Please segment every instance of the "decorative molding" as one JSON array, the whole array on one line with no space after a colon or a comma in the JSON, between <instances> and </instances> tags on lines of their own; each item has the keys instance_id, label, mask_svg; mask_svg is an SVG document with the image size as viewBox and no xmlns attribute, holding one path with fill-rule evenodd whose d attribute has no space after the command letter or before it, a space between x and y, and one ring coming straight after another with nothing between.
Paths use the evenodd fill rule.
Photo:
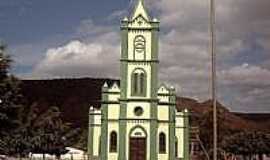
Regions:
<instances>
[{"instance_id":1,"label":"decorative molding","mask_svg":"<svg viewBox=\"0 0 270 160\"><path fill-rule=\"evenodd\" d=\"M159 102L158 105L164 105L175 106L177 104L174 102Z\"/></svg>"},{"instance_id":2,"label":"decorative molding","mask_svg":"<svg viewBox=\"0 0 270 160\"><path fill-rule=\"evenodd\" d=\"M120 102L118 101L103 101L100 103L105 104L120 104Z\"/></svg>"},{"instance_id":3,"label":"decorative molding","mask_svg":"<svg viewBox=\"0 0 270 160\"><path fill-rule=\"evenodd\" d=\"M137 63L159 63L159 60L151 59L153 60L138 60L124 59L120 59L121 62L126 62L139 64Z\"/></svg>"},{"instance_id":4,"label":"decorative molding","mask_svg":"<svg viewBox=\"0 0 270 160\"><path fill-rule=\"evenodd\" d=\"M108 117L108 104L102 104L101 109L102 114L101 123L101 138L100 140L101 150L100 154L101 152L101 160L107 160L108 154L107 156L108 150L108 122L106 120ZM108 101L108 94L102 94L102 101Z\"/></svg>"},{"instance_id":5,"label":"decorative molding","mask_svg":"<svg viewBox=\"0 0 270 160\"><path fill-rule=\"evenodd\" d=\"M105 91L101 93L108 94L120 94L122 92L118 91L117 92L115 91Z\"/></svg>"},{"instance_id":6,"label":"decorative molding","mask_svg":"<svg viewBox=\"0 0 270 160\"><path fill-rule=\"evenodd\" d=\"M121 99L120 97L119 101L126 102L154 102L158 103L159 99L153 98L155 99L147 98L135 98Z\"/></svg>"},{"instance_id":7,"label":"decorative molding","mask_svg":"<svg viewBox=\"0 0 270 160\"><path fill-rule=\"evenodd\" d=\"M89 124L89 126L93 127L91 128L96 127L101 127L101 124Z\"/></svg>"}]
</instances>

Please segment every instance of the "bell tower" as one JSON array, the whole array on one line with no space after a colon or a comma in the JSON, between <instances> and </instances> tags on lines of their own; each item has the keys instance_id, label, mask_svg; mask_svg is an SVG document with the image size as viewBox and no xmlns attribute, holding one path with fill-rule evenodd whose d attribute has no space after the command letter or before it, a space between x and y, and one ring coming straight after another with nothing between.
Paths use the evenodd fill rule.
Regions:
<instances>
[{"instance_id":1,"label":"bell tower","mask_svg":"<svg viewBox=\"0 0 270 160\"><path fill-rule=\"evenodd\" d=\"M159 22L155 19L151 19L146 10L143 0L138 0L133 12L129 18L124 18L121 22L121 37L122 41L121 46L122 50L121 51L121 89L126 90L121 96L121 98L130 99L138 98L147 99L152 99L157 97L156 92L158 80L157 72L158 68L158 42Z\"/></svg>"}]
</instances>

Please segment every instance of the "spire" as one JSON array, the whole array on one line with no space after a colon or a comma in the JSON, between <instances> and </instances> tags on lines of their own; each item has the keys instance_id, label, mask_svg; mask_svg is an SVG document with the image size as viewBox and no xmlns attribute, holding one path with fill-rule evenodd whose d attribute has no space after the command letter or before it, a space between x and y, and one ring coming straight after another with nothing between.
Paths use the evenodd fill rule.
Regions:
<instances>
[{"instance_id":1,"label":"spire","mask_svg":"<svg viewBox=\"0 0 270 160\"><path fill-rule=\"evenodd\" d=\"M136 5L132 15L131 20L133 20L139 16L141 15L141 16L147 20L150 20L149 16L146 9L144 5L144 0L136 0L138 1Z\"/></svg>"}]
</instances>

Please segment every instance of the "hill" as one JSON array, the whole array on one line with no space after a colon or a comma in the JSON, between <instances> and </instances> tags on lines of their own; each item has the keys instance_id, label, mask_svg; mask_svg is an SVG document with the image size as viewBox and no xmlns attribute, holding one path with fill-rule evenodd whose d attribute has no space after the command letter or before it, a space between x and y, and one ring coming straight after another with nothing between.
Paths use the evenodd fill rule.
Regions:
<instances>
[{"instance_id":1,"label":"hill","mask_svg":"<svg viewBox=\"0 0 270 160\"><path fill-rule=\"evenodd\" d=\"M87 128L88 120L88 110L90 106L94 106L96 108L100 108L101 88L105 81L109 82L109 86L115 81L119 83L119 81L114 79L102 79L84 78L79 79L64 79L42 80L22 80L22 92L26 99L29 104L33 103L33 102L37 103L39 108L43 110L51 106L58 106L63 114L63 119L68 122L70 122L76 126L80 127ZM226 116L226 123L228 123L234 128L252 129L261 130L269 130L270 126L270 114L257 114L235 113L230 112L226 107L219 103L218 104L218 108L221 108ZM203 102L199 102L193 99L184 97L177 97L177 109L181 110L185 108L191 110L192 124L196 125L203 114L211 109L212 104L210 100Z\"/></svg>"}]
</instances>

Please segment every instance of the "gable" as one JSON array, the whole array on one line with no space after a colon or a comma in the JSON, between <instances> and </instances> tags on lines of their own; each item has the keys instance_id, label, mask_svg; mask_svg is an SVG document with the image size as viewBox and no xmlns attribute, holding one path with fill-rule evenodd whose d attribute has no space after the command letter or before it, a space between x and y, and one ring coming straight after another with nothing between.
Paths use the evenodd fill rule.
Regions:
<instances>
[{"instance_id":1,"label":"gable","mask_svg":"<svg viewBox=\"0 0 270 160\"><path fill-rule=\"evenodd\" d=\"M146 19L141 15L140 15L134 19L130 22L129 27L136 28L150 28L152 27L148 20Z\"/></svg>"},{"instance_id":2,"label":"gable","mask_svg":"<svg viewBox=\"0 0 270 160\"><path fill-rule=\"evenodd\" d=\"M158 94L169 94L169 90L163 83L159 88L158 90Z\"/></svg>"}]
</instances>

